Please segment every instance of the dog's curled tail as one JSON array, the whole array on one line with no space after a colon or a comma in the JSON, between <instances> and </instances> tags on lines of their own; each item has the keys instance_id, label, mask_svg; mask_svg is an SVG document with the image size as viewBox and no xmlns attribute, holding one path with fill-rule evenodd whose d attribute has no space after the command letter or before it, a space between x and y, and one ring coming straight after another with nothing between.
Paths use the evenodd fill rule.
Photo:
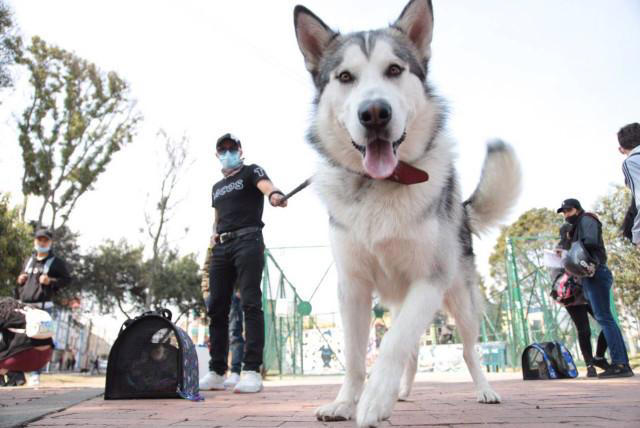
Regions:
<instances>
[{"instance_id":1,"label":"dog's curled tail","mask_svg":"<svg viewBox=\"0 0 640 428\"><path fill-rule=\"evenodd\" d=\"M497 225L514 206L519 196L521 189L521 171L520 164L512 147L500 140L495 140L488 143L487 152L478 186L468 200L463 203L469 217L470 229L474 234L478 235Z\"/></svg>"}]
</instances>

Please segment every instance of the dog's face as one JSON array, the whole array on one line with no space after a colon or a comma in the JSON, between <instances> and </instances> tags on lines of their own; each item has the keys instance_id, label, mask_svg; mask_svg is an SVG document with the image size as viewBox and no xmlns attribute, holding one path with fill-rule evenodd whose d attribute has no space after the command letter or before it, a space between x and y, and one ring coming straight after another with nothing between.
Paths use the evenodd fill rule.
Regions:
<instances>
[{"instance_id":1,"label":"dog's face","mask_svg":"<svg viewBox=\"0 0 640 428\"><path fill-rule=\"evenodd\" d=\"M431 4L429 0L412 0L405 8L396 22L386 29L342 35L333 31L310 11L300 5L295 8L294 17L297 40L318 91L316 102L317 108L314 129L319 150L334 162L354 171L363 172L376 179L384 179L392 174L399 160L410 161L419 157L424 148L429 126L415 119L428 117L429 98L425 92L425 83L433 24Z\"/></svg>"}]
</instances>

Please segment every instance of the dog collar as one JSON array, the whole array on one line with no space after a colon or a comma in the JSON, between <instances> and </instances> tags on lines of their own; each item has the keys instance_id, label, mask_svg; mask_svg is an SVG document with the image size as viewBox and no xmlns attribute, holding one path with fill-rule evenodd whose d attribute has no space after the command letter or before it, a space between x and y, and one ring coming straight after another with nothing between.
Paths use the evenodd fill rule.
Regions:
<instances>
[{"instance_id":1,"label":"dog collar","mask_svg":"<svg viewBox=\"0 0 640 428\"><path fill-rule=\"evenodd\" d=\"M387 180L407 185L415 184L428 181L429 177L428 173L426 171L416 168L409 164L403 161L399 161L396 167L391 176L386 179Z\"/></svg>"},{"instance_id":2,"label":"dog collar","mask_svg":"<svg viewBox=\"0 0 640 428\"><path fill-rule=\"evenodd\" d=\"M407 185L415 184L428 181L429 177L428 173L426 171L416 168L409 164L403 161L399 161L391 176L387 177L385 180ZM366 174L359 174L370 179L375 179L367 174Z\"/></svg>"},{"instance_id":3,"label":"dog collar","mask_svg":"<svg viewBox=\"0 0 640 428\"><path fill-rule=\"evenodd\" d=\"M409 164L403 161L399 161L391 176L387 177L385 180L407 185L415 184L428 181L429 175L426 171L416 168ZM354 171L346 168L344 169L350 173L355 174L368 179L375 180L374 178L367 174Z\"/></svg>"}]
</instances>

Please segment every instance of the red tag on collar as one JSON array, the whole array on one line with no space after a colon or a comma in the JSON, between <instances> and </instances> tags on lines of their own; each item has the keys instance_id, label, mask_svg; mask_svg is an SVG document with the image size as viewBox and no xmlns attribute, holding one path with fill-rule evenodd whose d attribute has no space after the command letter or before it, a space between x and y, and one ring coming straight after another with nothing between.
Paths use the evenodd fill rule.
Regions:
<instances>
[{"instance_id":1,"label":"red tag on collar","mask_svg":"<svg viewBox=\"0 0 640 428\"><path fill-rule=\"evenodd\" d=\"M414 167L409 164L402 161L399 161L392 175L385 180L388 180L407 185L415 184L428 181L429 177L428 173L420 169Z\"/></svg>"}]
</instances>

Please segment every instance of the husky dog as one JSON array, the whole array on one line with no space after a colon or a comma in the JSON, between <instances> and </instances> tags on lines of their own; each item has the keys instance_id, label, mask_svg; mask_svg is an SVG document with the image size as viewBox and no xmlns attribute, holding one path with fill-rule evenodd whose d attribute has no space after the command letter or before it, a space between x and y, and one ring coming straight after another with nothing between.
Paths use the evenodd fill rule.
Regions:
<instances>
[{"instance_id":1,"label":"husky dog","mask_svg":"<svg viewBox=\"0 0 640 428\"><path fill-rule=\"evenodd\" d=\"M513 150L501 141L489 143L480 182L471 197L463 203L454 164L453 143L443 130L447 110L426 81L433 24L432 6L430 0L411 0L394 23L385 29L340 35L302 5L295 8L294 21L297 40L317 90L314 117L307 138L320 155L320 165L312 181L329 212L331 245L338 272L338 294L345 333L346 377L335 401L316 409L319 420L342 420L355 418L359 426L373 426L390 417L395 400L408 397L416 373L419 338L440 308L444 306L454 317L464 344L464 358L476 387L478 402L497 403L500 399L487 382L474 347L478 333L481 308L471 236L497 224L516 201L520 187L520 167ZM370 325L373 293L391 310L393 324L382 340L379 355L366 383L365 356Z\"/></svg>"}]
</instances>

